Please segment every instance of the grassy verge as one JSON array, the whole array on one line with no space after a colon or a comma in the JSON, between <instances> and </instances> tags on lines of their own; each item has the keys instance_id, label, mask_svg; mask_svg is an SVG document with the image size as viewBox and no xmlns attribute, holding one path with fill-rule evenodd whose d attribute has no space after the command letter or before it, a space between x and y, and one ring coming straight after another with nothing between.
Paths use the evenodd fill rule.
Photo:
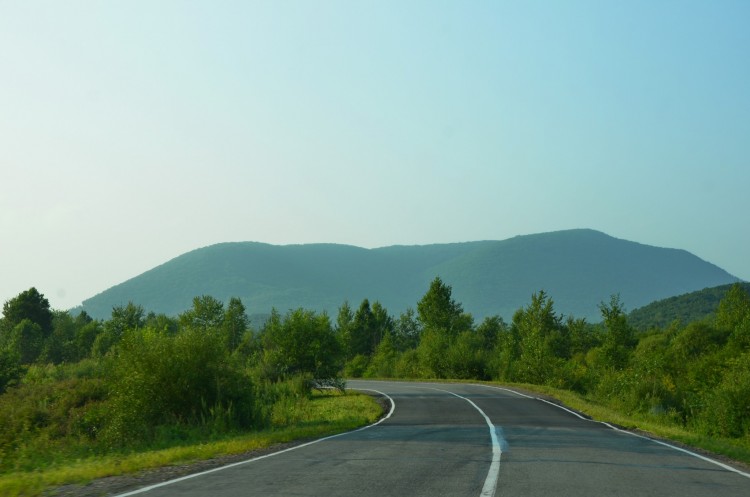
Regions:
<instances>
[{"instance_id":1,"label":"grassy verge","mask_svg":"<svg viewBox=\"0 0 750 497\"><path fill-rule=\"evenodd\" d=\"M639 430L660 439L670 440L714 454L750 465L750 438L735 439L712 437L696 433L654 416L628 415L614 410L606 406L584 397L574 392L543 386L524 384L508 385L554 398L568 407L585 414L595 420L605 422L631 430Z\"/></svg>"},{"instance_id":2,"label":"grassy verge","mask_svg":"<svg viewBox=\"0 0 750 497\"><path fill-rule=\"evenodd\" d=\"M238 454L296 440L317 438L347 431L374 422L382 413L382 409L373 398L366 395L351 393L344 395L334 392L314 393L313 399L304 399L296 403L278 406L280 412L274 413L275 421L272 429L238 435L207 443L197 443L164 449L130 453L113 454L103 457L69 461L32 472L19 472L0 475L0 495L9 497L24 496L37 496L52 488L69 484L84 484L98 478L127 474L149 469L221 456Z\"/></svg>"}]
</instances>

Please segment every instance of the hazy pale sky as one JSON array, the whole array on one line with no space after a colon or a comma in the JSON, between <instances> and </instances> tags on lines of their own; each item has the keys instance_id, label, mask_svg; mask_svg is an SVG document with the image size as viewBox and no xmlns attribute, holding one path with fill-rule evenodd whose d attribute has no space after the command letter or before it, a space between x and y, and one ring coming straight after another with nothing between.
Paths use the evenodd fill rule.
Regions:
<instances>
[{"instance_id":1,"label":"hazy pale sky","mask_svg":"<svg viewBox=\"0 0 750 497\"><path fill-rule=\"evenodd\" d=\"M573 228L590 228L639 243L687 250L741 278L750 280L750 2L744 1L260 1L67 1L0 0L0 302L34 286L62 310L185 252L218 242L251 240L279 244L334 242L366 247L503 239L517 235Z\"/></svg>"}]
</instances>

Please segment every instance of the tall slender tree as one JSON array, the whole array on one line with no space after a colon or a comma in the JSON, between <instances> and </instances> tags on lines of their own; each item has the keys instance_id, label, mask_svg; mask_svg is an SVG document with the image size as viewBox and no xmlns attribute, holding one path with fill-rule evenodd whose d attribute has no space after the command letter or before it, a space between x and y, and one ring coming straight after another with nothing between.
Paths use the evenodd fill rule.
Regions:
<instances>
[{"instance_id":1,"label":"tall slender tree","mask_svg":"<svg viewBox=\"0 0 750 497\"><path fill-rule=\"evenodd\" d=\"M249 330L249 320L246 313L246 308L240 299L236 297L232 297L229 302L225 311L222 324L224 332L224 337L226 345L229 350L235 350L240 343L244 334Z\"/></svg>"},{"instance_id":2,"label":"tall slender tree","mask_svg":"<svg viewBox=\"0 0 750 497\"><path fill-rule=\"evenodd\" d=\"M435 277L426 293L417 304L418 318L425 330L431 330L451 336L455 336L459 333L471 327L471 318L464 314L461 304L453 299L451 287L443 282L440 277Z\"/></svg>"},{"instance_id":3,"label":"tall slender tree","mask_svg":"<svg viewBox=\"0 0 750 497\"><path fill-rule=\"evenodd\" d=\"M541 384L548 382L552 377L557 363L561 360L555 349L561 346L557 342L563 341L561 318L555 313L552 299L543 290L538 293L533 294L531 302L527 307L518 310L513 316L512 329L512 334L517 340L519 357L515 365L515 379L526 382Z\"/></svg>"},{"instance_id":4,"label":"tall slender tree","mask_svg":"<svg viewBox=\"0 0 750 497\"><path fill-rule=\"evenodd\" d=\"M623 369L627 364L637 343L634 330L629 324L627 320L627 315L618 295L612 295L608 304L602 302L599 307L601 312L606 332L604 339L602 348L604 355L610 366L616 369Z\"/></svg>"}]
</instances>

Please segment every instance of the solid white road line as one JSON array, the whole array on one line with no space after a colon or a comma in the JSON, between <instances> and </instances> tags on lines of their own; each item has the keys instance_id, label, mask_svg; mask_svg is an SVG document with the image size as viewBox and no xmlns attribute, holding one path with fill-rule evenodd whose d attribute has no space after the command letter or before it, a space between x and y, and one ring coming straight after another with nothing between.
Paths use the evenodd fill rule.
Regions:
<instances>
[{"instance_id":1,"label":"solid white road line","mask_svg":"<svg viewBox=\"0 0 750 497\"><path fill-rule=\"evenodd\" d=\"M502 456L502 445L506 444L505 440L497 432L496 428L490 419L480 407L476 405L473 401L467 398L450 391L436 388L431 389L444 392L464 400L474 407L484 418L489 428L492 444L492 460L480 497L493 497L495 494L499 477L501 454Z\"/></svg>"},{"instance_id":2,"label":"solid white road line","mask_svg":"<svg viewBox=\"0 0 750 497\"><path fill-rule=\"evenodd\" d=\"M748 478L750 478L750 473L746 473L726 464L720 462L683 448L671 444L629 431L618 428L617 427L605 422L598 422L616 431L633 436L651 441L655 443L689 455L718 466L722 468Z\"/></svg>"},{"instance_id":3,"label":"solid white road line","mask_svg":"<svg viewBox=\"0 0 750 497\"><path fill-rule=\"evenodd\" d=\"M474 384L473 385L511 392L527 398L533 398L563 410L583 420L592 422L602 424L618 432L630 435L647 440L689 455L710 463L729 471L745 477L750 478L750 474L723 463L691 451L650 437L634 433L630 431L618 428L608 423L594 420L587 418L572 410L563 406L538 397L532 397L510 389L490 385Z\"/></svg>"},{"instance_id":4,"label":"solid white road line","mask_svg":"<svg viewBox=\"0 0 750 497\"><path fill-rule=\"evenodd\" d=\"M373 424L354 430L326 437L275 452L261 456L215 468L201 472L188 475L178 478L145 487L132 491L116 495L115 497L127 497L147 492L154 489L219 471L253 462L272 457L328 440L368 429L378 425L387 419L391 417L395 409L395 403L391 397L384 393L376 390L368 389L356 389L359 390L372 391L385 397L390 401L391 407L388 414Z\"/></svg>"}]
</instances>

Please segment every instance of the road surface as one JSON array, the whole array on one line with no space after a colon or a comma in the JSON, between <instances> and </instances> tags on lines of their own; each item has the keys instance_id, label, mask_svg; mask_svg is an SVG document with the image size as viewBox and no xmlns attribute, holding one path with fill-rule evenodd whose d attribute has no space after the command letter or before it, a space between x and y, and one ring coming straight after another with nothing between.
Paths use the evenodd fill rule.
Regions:
<instances>
[{"instance_id":1,"label":"road surface","mask_svg":"<svg viewBox=\"0 0 750 497\"><path fill-rule=\"evenodd\" d=\"M375 426L308 444L272 455L122 494L147 497L352 496L466 497L497 496L527 497L556 495L581 497L624 496L694 497L750 496L750 474L701 458L697 455L591 421L549 403L505 389L481 385L364 381L349 381L348 387L383 394L393 400L393 410Z\"/></svg>"}]
</instances>

